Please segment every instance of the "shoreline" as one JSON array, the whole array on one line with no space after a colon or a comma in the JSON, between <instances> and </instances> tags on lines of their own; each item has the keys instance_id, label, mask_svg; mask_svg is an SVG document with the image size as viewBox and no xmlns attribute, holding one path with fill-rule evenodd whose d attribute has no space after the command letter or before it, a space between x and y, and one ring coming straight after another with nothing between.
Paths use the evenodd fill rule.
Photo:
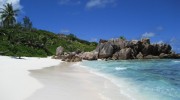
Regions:
<instances>
[{"instance_id":1,"label":"shoreline","mask_svg":"<svg viewBox=\"0 0 180 100\"><path fill-rule=\"evenodd\" d=\"M62 62L61 64L57 66L49 67L37 70L31 70L30 76L37 79L41 83L45 86L44 87L39 89L33 94L28 98L25 100L50 100L49 98L56 100L62 99L65 100L119 100L119 98L123 99L124 100L130 100L130 99L121 93L119 87L109 80L103 77L90 72L87 69L80 67L78 63L72 63ZM48 93L46 92L49 91Z\"/></svg>"},{"instance_id":2,"label":"shoreline","mask_svg":"<svg viewBox=\"0 0 180 100\"><path fill-rule=\"evenodd\" d=\"M89 70L84 68L80 67L78 63L71 63L63 62L59 60L55 59L51 59L50 57L46 58L25 57L21 57L24 59L17 59L12 57L4 56L0 56L1 61L0 64L0 77L1 81L0 86L0 99L5 100L53 100L58 100L63 98L63 100L74 100L75 97L76 99L75 100L119 100L119 98L123 98L123 100L130 100L130 99L120 93L120 88L112 82L109 80L101 76L99 76L94 73L89 72ZM49 95L52 98L48 98ZM44 74L41 72L45 72ZM43 90L44 92L40 91Z\"/></svg>"},{"instance_id":3,"label":"shoreline","mask_svg":"<svg viewBox=\"0 0 180 100\"><path fill-rule=\"evenodd\" d=\"M55 59L51 59L50 57L46 58L24 57L21 59L16 59L11 57L5 56L0 56L0 61L1 59L0 66L0 99L5 100L57 100L61 99L66 100L117 100L121 99L126 100L143 100L151 97L148 96L154 95L154 98L159 98L161 97L153 93L149 95L148 94L144 95L141 94L137 85L133 83L133 80L126 80L126 78L121 77L117 77L110 74L102 73L95 69L84 65L80 62L74 62L76 63L69 62L65 62ZM114 70L127 70L120 67L115 67ZM180 62L177 60L173 62Z\"/></svg>"}]
</instances>

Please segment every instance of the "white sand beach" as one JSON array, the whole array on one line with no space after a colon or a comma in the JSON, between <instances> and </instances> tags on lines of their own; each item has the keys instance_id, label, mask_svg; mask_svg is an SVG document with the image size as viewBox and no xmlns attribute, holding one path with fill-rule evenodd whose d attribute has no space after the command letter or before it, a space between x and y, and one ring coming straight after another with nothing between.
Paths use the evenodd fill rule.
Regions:
<instances>
[{"instance_id":1,"label":"white sand beach","mask_svg":"<svg viewBox=\"0 0 180 100\"><path fill-rule=\"evenodd\" d=\"M114 84L109 80L91 73L86 69L77 66L77 64L71 63L61 62L60 60L56 60L49 58L30 58L24 57L24 59L17 59L9 57L4 56L0 56L0 100L121 100L129 100L129 99L120 93L120 91L119 87Z\"/></svg>"},{"instance_id":2,"label":"white sand beach","mask_svg":"<svg viewBox=\"0 0 180 100\"><path fill-rule=\"evenodd\" d=\"M31 95L38 89L43 88L43 84L42 84L37 80L29 76L29 70L41 69L41 68L58 65L60 62L60 60L55 60L50 58L39 58L21 57L24 59L18 59L10 57L4 56L0 56L0 100L24 100Z\"/></svg>"}]
</instances>

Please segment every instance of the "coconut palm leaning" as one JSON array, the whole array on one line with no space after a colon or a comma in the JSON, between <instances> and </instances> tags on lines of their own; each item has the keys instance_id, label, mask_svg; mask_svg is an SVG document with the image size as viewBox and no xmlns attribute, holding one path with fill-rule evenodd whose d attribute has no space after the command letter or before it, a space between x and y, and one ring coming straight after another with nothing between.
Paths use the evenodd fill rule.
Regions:
<instances>
[{"instance_id":1,"label":"coconut palm leaning","mask_svg":"<svg viewBox=\"0 0 180 100\"><path fill-rule=\"evenodd\" d=\"M0 9L1 19L4 27L7 27L14 26L16 22L16 18L14 17L18 16L18 14L19 10L17 9L14 10L13 6L11 5L13 4L8 3L6 4L4 4L2 9L1 7Z\"/></svg>"}]
</instances>

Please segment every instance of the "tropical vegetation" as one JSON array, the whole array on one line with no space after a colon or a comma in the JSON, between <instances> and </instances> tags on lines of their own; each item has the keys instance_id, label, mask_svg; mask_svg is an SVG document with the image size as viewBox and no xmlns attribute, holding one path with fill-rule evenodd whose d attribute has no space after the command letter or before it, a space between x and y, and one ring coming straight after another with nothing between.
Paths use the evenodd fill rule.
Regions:
<instances>
[{"instance_id":1,"label":"tropical vegetation","mask_svg":"<svg viewBox=\"0 0 180 100\"><path fill-rule=\"evenodd\" d=\"M10 27L15 25L16 23L16 19L15 18L18 14L19 10L17 9L14 10L12 4L6 3L8 4L2 5L5 7L1 8L0 14L1 12L1 17L2 23L4 27Z\"/></svg>"},{"instance_id":2,"label":"tropical vegetation","mask_svg":"<svg viewBox=\"0 0 180 100\"><path fill-rule=\"evenodd\" d=\"M12 4L5 4L3 9L2 7L0 13L1 17L2 24L0 27L0 55L16 56L17 57L26 56L30 57L34 56L38 56L42 57L54 55L57 47L60 46L64 47L66 52L70 52L78 50L83 51L91 51L96 48L97 43L95 42L91 42L83 40L78 38L73 34L55 34L55 33L44 30L33 28L33 25L29 17L25 16L22 23L20 22L16 23L16 18L18 14L19 9L14 10Z\"/></svg>"}]
</instances>

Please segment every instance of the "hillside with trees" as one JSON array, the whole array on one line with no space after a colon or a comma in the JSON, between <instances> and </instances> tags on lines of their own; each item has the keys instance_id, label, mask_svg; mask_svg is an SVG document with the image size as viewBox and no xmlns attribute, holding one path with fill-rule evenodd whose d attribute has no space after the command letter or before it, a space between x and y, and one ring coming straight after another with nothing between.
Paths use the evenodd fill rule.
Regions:
<instances>
[{"instance_id":1,"label":"hillside with trees","mask_svg":"<svg viewBox=\"0 0 180 100\"><path fill-rule=\"evenodd\" d=\"M23 22L18 22L17 24L16 18L18 15L19 10L17 9L13 9L13 8L12 4L5 4L3 8L1 8L0 13L1 17L0 34L0 55L16 56L20 57L21 56L29 56L27 57L36 56L42 57L54 55L57 47L60 46L64 47L65 51L67 52L78 51L76 50L85 51L92 51L97 46L97 42L91 42L83 40L78 38L73 34L55 34L55 33L44 30L33 28L33 24L29 17L25 16L23 19Z\"/></svg>"}]
</instances>

